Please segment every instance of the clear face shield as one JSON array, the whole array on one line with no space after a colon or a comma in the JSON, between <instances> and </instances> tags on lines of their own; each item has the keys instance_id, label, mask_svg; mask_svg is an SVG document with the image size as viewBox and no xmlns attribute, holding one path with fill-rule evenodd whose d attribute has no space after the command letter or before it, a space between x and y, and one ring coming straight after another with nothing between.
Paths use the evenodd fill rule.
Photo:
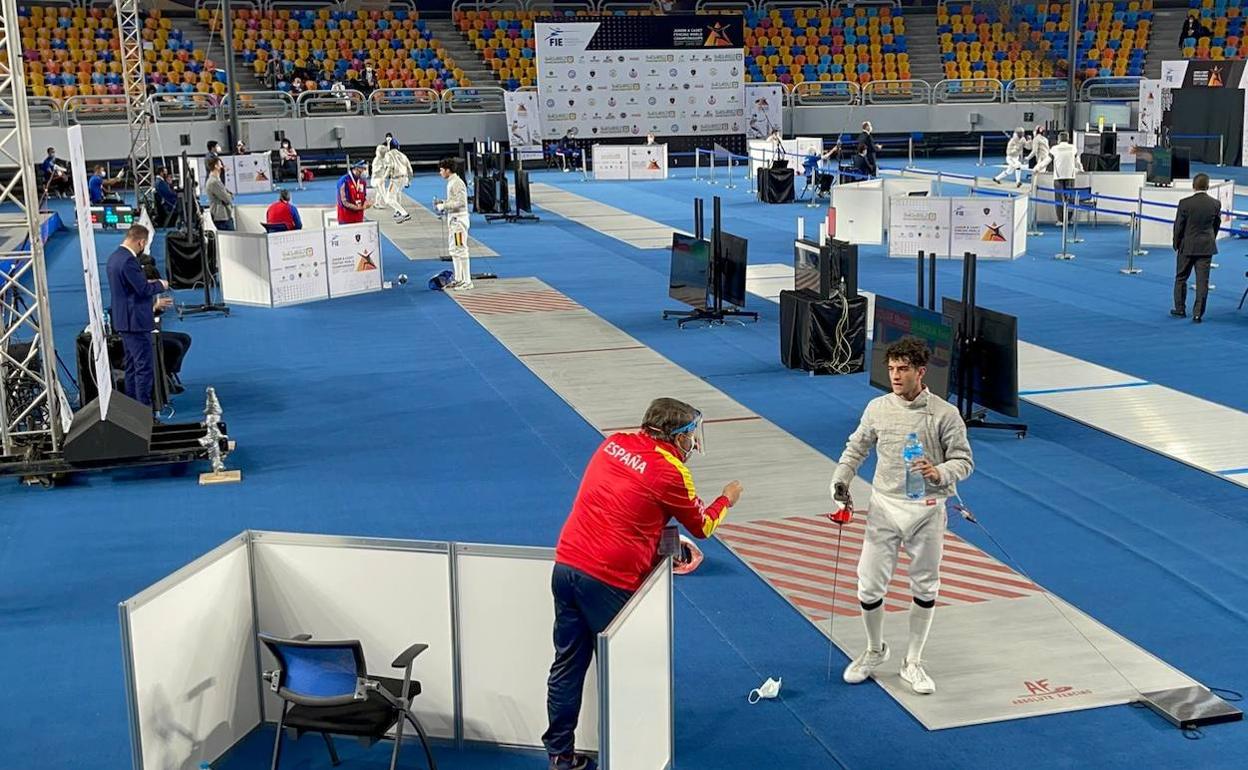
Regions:
<instances>
[{"instance_id":1,"label":"clear face shield","mask_svg":"<svg viewBox=\"0 0 1248 770\"><path fill-rule=\"evenodd\" d=\"M695 410L695 418L685 425L672 431L672 435L678 447L684 451L686 461L694 452L705 455L705 439L702 413Z\"/></svg>"}]
</instances>

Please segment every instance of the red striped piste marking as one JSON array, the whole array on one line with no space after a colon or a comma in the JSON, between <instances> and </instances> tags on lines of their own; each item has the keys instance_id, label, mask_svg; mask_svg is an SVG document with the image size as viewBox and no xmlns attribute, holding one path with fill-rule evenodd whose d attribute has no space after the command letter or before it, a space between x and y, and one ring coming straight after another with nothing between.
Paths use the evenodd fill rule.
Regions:
<instances>
[{"instance_id":1,"label":"red striped piste marking","mask_svg":"<svg viewBox=\"0 0 1248 770\"><path fill-rule=\"evenodd\" d=\"M724 524L716 531L719 538L769 584L812 621L826 621L831 615L854 616L861 614L857 598L857 564L865 536L865 514L861 512L849 524L837 525L824 516L790 517ZM1039 593L1044 589L955 534L947 532L940 571L941 587L938 606L963 605L1015 600ZM884 609L890 612L906 611L910 605L908 574L909 555L902 551L885 596ZM840 563L836 565L837 527L840 531Z\"/></svg>"}]
</instances>

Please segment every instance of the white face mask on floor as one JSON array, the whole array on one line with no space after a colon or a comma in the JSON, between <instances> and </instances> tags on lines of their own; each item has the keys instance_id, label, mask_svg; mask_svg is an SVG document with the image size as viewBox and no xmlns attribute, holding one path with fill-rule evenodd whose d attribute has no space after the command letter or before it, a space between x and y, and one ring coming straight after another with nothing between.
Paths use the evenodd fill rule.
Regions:
<instances>
[{"instance_id":1,"label":"white face mask on floor","mask_svg":"<svg viewBox=\"0 0 1248 770\"><path fill-rule=\"evenodd\" d=\"M754 704L763 699L772 699L777 698L781 688L782 679L773 679L769 677L760 687L750 691L747 699L750 704Z\"/></svg>"}]
</instances>

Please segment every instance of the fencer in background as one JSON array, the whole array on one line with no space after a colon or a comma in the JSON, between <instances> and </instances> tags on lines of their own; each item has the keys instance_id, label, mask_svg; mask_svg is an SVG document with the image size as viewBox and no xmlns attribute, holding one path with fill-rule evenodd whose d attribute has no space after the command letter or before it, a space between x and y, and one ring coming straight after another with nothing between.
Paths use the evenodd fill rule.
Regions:
<instances>
[{"instance_id":1,"label":"fencer in background","mask_svg":"<svg viewBox=\"0 0 1248 770\"><path fill-rule=\"evenodd\" d=\"M873 446L877 455L872 494L867 508L866 529L858 567L858 590L868 647L844 669L843 680L854 685L864 681L891 656L883 637L884 600L897 563L899 549L904 547L910 557L909 576L913 602L909 615L909 643L899 675L917 694L931 694L936 686L922 665L922 652L929 633L940 583L939 570L947 524L945 499L956 493L956 483L971 475L974 465L965 425L955 406L929 392L923 382L930 353L925 343L914 337L905 337L887 347L886 356L892 392L873 399L866 408L839 461L831 483L833 499L853 511L848 486ZM908 463L905 456L918 448L919 457Z\"/></svg>"},{"instance_id":2,"label":"fencer in background","mask_svg":"<svg viewBox=\"0 0 1248 770\"><path fill-rule=\"evenodd\" d=\"M1027 143L1023 128L1017 127L1007 143L1006 154L1006 166L992 181L1000 183L1008 174L1013 173L1017 187L1021 187L1021 173L1024 166L1024 155Z\"/></svg>"},{"instance_id":3,"label":"fencer in background","mask_svg":"<svg viewBox=\"0 0 1248 770\"><path fill-rule=\"evenodd\" d=\"M392 209L396 223L401 224L411 219L410 215L402 205L403 190L409 185L412 172L411 162L404 153L395 147L392 139L387 139L377 149L377 155L374 159L373 166L374 180L377 197L376 205L380 207L388 207Z\"/></svg>"},{"instance_id":4,"label":"fencer in background","mask_svg":"<svg viewBox=\"0 0 1248 770\"><path fill-rule=\"evenodd\" d=\"M446 288L464 290L473 288L468 245L468 232L470 225L470 217L468 209L466 184L457 172L457 159L448 156L439 162L439 174L447 183L446 200L435 200L435 206L438 212L446 218L449 250L453 265L453 280Z\"/></svg>"},{"instance_id":5,"label":"fencer in background","mask_svg":"<svg viewBox=\"0 0 1248 770\"><path fill-rule=\"evenodd\" d=\"M1028 156L1028 161L1035 160L1031 170L1033 174L1043 173L1048 167L1051 161L1050 147L1043 125L1036 125L1029 146L1030 152Z\"/></svg>"}]
</instances>

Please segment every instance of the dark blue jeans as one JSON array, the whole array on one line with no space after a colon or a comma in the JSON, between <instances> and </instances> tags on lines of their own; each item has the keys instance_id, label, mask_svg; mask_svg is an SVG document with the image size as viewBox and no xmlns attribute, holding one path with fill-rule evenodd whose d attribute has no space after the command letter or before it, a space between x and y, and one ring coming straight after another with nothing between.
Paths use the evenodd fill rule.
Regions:
<instances>
[{"instance_id":1,"label":"dark blue jeans","mask_svg":"<svg viewBox=\"0 0 1248 770\"><path fill-rule=\"evenodd\" d=\"M565 565L556 563L552 577L552 590L555 608L554 641L556 653L548 681L548 729L543 736L543 742L550 755L570 754L574 749L574 735L580 713L585 679L596 645L596 635L605 630L633 594L629 591L611 586Z\"/></svg>"}]
</instances>

